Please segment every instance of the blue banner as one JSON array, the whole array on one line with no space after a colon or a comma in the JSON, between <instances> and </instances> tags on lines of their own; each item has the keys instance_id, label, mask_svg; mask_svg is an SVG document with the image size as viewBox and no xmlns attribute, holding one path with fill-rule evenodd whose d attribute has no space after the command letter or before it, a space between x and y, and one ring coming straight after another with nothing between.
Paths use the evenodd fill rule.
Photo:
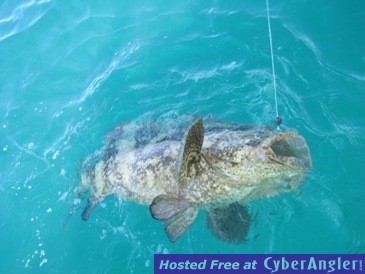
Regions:
<instances>
[{"instance_id":1,"label":"blue banner","mask_svg":"<svg viewBox=\"0 0 365 274\"><path fill-rule=\"evenodd\" d=\"M175 254L154 254L154 274L181 273L195 273L199 274L224 273L238 273L261 274L284 273L288 274L293 273L299 274L306 273L314 273L318 274L325 273L332 273L336 274L345 273L349 274L360 273L365 273L365 269L363 270L365 258L365 254L356 254L352 255L348 254L276 254L272 255L268 254Z\"/></svg>"}]
</instances>

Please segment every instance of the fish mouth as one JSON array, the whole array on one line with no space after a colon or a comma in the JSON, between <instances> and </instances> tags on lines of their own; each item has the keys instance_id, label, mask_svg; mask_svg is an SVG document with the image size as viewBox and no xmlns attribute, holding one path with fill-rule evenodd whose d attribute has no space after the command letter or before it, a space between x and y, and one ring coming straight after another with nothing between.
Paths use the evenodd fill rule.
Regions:
<instances>
[{"instance_id":1,"label":"fish mouth","mask_svg":"<svg viewBox=\"0 0 365 274\"><path fill-rule=\"evenodd\" d=\"M309 171L312 167L312 163L309 149L307 144L304 138L295 132L286 132L277 134L269 143L269 152L268 154L270 159L285 165L296 166L302 169L305 171Z\"/></svg>"}]
</instances>

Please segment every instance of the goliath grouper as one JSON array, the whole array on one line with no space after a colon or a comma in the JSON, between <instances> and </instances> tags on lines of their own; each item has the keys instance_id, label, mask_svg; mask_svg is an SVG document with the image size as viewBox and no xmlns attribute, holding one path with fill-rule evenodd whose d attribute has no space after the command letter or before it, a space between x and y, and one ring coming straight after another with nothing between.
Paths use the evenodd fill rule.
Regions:
<instances>
[{"instance_id":1,"label":"goliath grouper","mask_svg":"<svg viewBox=\"0 0 365 274\"><path fill-rule=\"evenodd\" d=\"M87 220L96 204L108 196L112 195L148 206L153 218L163 221L166 233L171 241L175 242L192 225L200 209L207 210L206 219L209 230L218 238L233 243L240 243L245 239L249 226L250 218L245 204L250 201L270 196L295 189L304 182L304 176L311 168L311 160L309 150L304 138L294 131L280 132L268 126L253 127L227 123L218 123L204 129L203 120L199 119L179 138L166 138L156 142L143 142L128 152L123 151L122 146L118 147L118 136L111 140L104 157L81 173L80 197L89 189L91 194L82 215L83 220Z\"/></svg>"}]
</instances>

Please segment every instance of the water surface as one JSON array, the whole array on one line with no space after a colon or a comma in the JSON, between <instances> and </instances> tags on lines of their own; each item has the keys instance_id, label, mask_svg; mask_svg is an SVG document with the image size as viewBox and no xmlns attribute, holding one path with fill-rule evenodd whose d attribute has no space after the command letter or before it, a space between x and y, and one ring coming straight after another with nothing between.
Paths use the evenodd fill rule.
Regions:
<instances>
[{"instance_id":1,"label":"water surface","mask_svg":"<svg viewBox=\"0 0 365 274\"><path fill-rule=\"evenodd\" d=\"M73 198L73 190L79 182L78 173L81 161L102 147L105 134L113 127L123 122L166 118L171 119L185 115L205 116L212 113L218 119L253 124L270 124L275 114L265 1L86 1L20 1L2 0L0 4L0 195L1 271L12 273L152 273L154 253L365 253L364 185L365 97L365 40L362 29L365 24L365 4L360 1L315 1L287 2L271 1L271 22L278 89L279 111L286 127L297 129L306 138L312 151L313 169L300 191L249 203L250 212L255 218L245 244L230 245L214 238L206 228L204 213L200 215L188 232L175 244L168 242L161 223L152 219L146 207L112 198L106 200L96 208L89 222L83 222L78 213L71 219L66 228L62 226Z\"/></svg>"}]
</instances>

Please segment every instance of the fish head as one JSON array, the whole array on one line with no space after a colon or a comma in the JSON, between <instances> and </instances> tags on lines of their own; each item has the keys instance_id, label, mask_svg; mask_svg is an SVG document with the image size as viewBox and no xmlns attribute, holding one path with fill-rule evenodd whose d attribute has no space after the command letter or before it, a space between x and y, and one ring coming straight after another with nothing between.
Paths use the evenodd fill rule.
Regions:
<instances>
[{"instance_id":1,"label":"fish head","mask_svg":"<svg viewBox=\"0 0 365 274\"><path fill-rule=\"evenodd\" d=\"M262 141L261 148L264 152L266 156L268 161L275 162L282 166L286 166L291 169L293 169L304 172L308 172L312 167L312 165L309 148L304 138L296 132L292 131L287 132L279 132Z\"/></svg>"},{"instance_id":2,"label":"fish head","mask_svg":"<svg viewBox=\"0 0 365 274\"><path fill-rule=\"evenodd\" d=\"M289 190L294 189L304 182L304 175L312 169L312 162L308 145L303 136L299 135L297 132L291 131L285 132L271 131L253 151L250 156L256 171L261 174L262 181L268 182L273 190L277 185L278 190Z\"/></svg>"}]
</instances>

